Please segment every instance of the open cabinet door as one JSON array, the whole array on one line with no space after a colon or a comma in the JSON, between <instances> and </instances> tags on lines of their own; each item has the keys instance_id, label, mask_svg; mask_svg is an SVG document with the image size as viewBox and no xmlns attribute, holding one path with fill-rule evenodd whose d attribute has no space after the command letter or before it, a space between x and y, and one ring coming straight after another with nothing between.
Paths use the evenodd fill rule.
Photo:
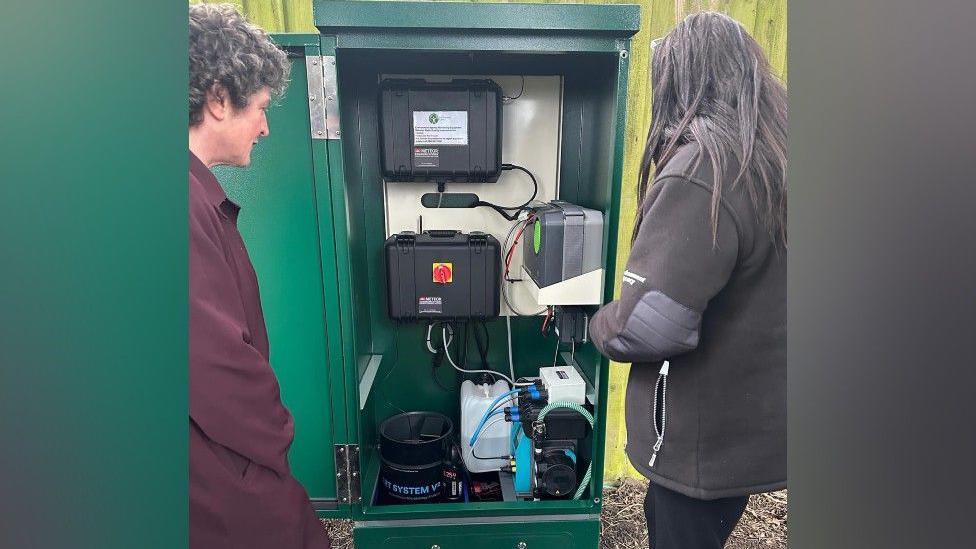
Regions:
<instances>
[{"instance_id":1,"label":"open cabinet door","mask_svg":"<svg viewBox=\"0 0 976 549\"><path fill-rule=\"evenodd\" d=\"M254 148L251 165L246 168L219 168L214 170L229 198L242 206L238 224L257 274L271 351L271 363L280 383L282 400L295 418L295 438L289 457L294 476L303 484L321 516L332 517L350 516L350 504L347 477L350 472L342 454L349 451L343 393L344 389L335 251L326 141L315 137L314 123L310 121L308 75L318 68L311 61L318 58L318 35L277 35L274 40L288 51L291 64L290 84L283 97L275 99L267 115L271 133Z\"/></svg>"}]
</instances>

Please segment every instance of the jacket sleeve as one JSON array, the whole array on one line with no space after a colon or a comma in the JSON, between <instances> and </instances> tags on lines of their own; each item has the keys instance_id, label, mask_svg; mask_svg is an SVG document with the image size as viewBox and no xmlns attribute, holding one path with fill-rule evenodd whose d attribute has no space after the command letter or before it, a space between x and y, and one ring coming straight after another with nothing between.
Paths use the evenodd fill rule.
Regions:
<instances>
[{"instance_id":1,"label":"jacket sleeve","mask_svg":"<svg viewBox=\"0 0 976 549\"><path fill-rule=\"evenodd\" d=\"M244 310L231 265L227 260L221 243L218 213L208 203L191 203L189 233L189 414L208 438L257 464L268 468L283 476L289 473L287 454L294 432L293 419L281 402L278 382L267 360L248 340Z\"/></svg>"},{"instance_id":2,"label":"jacket sleeve","mask_svg":"<svg viewBox=\"0 0 976 549\"><path fill-rule=\"evenodd\" d=\"M702 315L710 299L726 285L736 261L738 252L738 231L732 215L724 205L720 207L717 240L714 244L710 220L711 191L703 186L682 177L670 176L656 182L644 205L644 217L624 272L620 298L601 308L590 322L590 337L602 354L618 362L655 362L690 351L699 344Z\"/></svg>"}]
</instances>

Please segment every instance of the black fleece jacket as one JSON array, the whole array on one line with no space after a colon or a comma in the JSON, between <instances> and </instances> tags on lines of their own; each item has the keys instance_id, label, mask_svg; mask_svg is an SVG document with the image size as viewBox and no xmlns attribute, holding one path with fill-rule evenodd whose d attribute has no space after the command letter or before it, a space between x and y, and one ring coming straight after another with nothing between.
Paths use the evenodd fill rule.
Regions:
<instances>
[{"instance_id":1,"label":"black fleece jacket","mask_svg":"<svg viewBox=\"0 0 976 549\"><path fill-rule=\"evenodd\" d=\"M635 468L655 483L697 499L714 499L776 490L786 486L786 250L776 247L759 224L743 184L730 188L737 170L727 172L718 225L717 242L713 242L710 214L712 175L707 157L690 173L699 149L695 143L683 146L653 183L642 205L645 215L627 263L620 298L601 308L589 324L592 341L604 355L619 362L632 362L626 393L627 453ZM657 437L654 426L655 388L663 360L669 361L666 396L658 395L657 422L666 410L665 436L653 466L649 465Z\"/></svg>"}]
</instances>

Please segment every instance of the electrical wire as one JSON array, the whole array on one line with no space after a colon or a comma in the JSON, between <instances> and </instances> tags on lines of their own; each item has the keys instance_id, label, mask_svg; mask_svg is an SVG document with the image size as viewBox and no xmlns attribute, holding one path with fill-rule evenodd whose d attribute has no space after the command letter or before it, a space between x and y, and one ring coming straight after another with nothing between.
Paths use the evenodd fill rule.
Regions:
<instances>
[{"instance_id":1,"label":"electrical wire","mask_svg":"<svg viewBox=\"0 0 976 549\"><path fill-rule=\"evenodd\" d=\"M450 392L450 390L441 383L436 374L437 369L441 366L442 359L437 359L440 355L440 351L432 346L431 333L435 323L429 323L426 339L426 345L429 352L434 355L431 366L430 375L432 379L439 388L445 392ZM450 344L451 340L449 337L448 344Z\"/></svg>"},{"instance_id":2,"label":"electrical wire","mask_svg":"<svg viewBox=\"0 0 976 549\"><path fill-rule=\"evenodd\" d=\"M504 171L519 170L527 174L530 178L533 184L533 191L531 197L522 204L518 206L510 207L501 206L487 201L479 200L470 207L486 206L491 208L508 220L513 221L517 219L520 213L526 209L537 197L539 188L538 183L534 175L527 169L521 166L506 163L501 165L501 169ZM514 211L514 214L509 214L508 211Z\"/></svg>"},{"instance_id":3,"label":"electrical wire","mask_svg":"<svg viewBox=\"0 0 976 549\"><path fill-rule=\"evenodd\" d=\"M461 366L462 367L466 368L467 366L469 327L469 323L462 323L462 326L458 330L463 334L460 338L461 343L459 352L458 353L458 361Z\"/></svg>"},{"instance_id":4,"label":"electrical wire","mask_svg":"<svg viewBox=\"0 0 976 549\"><path fill-rule=\"evenodd\" d=\"M511 325L511 319L510 315L506 317L507 345L509 366L511 377L515 380L512 346ZM513 386L515 385L515 381L512 382Z\"/></svg>"},{"instance_id":5,"label":"electrical wire","mask_svg":"<svg viewBox=\"0 0 976 549\"><path fill-rule=\"evenodd\" d=\"M511 210L515 210L517 211L516 215L527 208L536 198L538 194L538 183L534 175L526 168L518 165L508 163L506 164L502 164L502 170L508 171L513 170L518 170L523 172L529 176L533 184L533 192L531 197L518 207L512 208L508 208L502 207L502 209Z\"/></svg>"},{"instance_id":6,"label":"electrical wire","mask_svg":"<svg viewBox=\"0 0 976 549\"><path fill-rule=\"evenodd\" d=\"M543 323L541 329L541 333L545 336L546 330L549 324L553 317L554 312L554 308L551 306L546 308L546 315L544 318Z\"/></svg>"},{"instance_id":7,"label":"electrical wire","mask_svg":"<svg viewBox=\"0 0 976 549\"><path fill-rule=\"evenodd\" d=\"M511 312L518 316L537 316L547 309L543 309L534 313L525 313L516 308L513 304L508 293L509 284L522 281L521 279L513 279L509 278L507 270L503 273L502 286L502 295L505 302ZM503 262L507 259L508 255L504 250L514 249L514 245L510 246L512 236L520 225L526 221L518 221L513 224L508 233L505 240L503 251L506 255L502 257Z\"/></svg>"},{"instance_id":8,"label":"electrical wire","mask_svg":"<svg viewBox=\"0 0 976 549\"><path fill-rule=\"evenodd\" d=\"M476 455L475 448L477 441L471 445L471 451L472 455L475 459L484 460L489 460L508 459L512 456L508 455L493 457L483 457ZM488 425L485 430L489 429L501 421L504 421L504 417L500 419L497 419Z\"/></svg>"},{"instance_id":9,"label":"electrical wire","mask_svg":"<svg viewBox=\"0 0 976 549\"><path fill-rule=\"evenodd\" d=\"M481 365L483 369L488 369L487 351L488 345L487 340L483 342L477 329L474 329L473 332L475 343L478 350L478 354L481 360ZM496 381L496 377L491 374L492 384ZM467 367L466 359L462 366ZM465 342L465 349L467 349L467 342ZM487 338L487 332L486 334L486 340Z\"/></svg>"},{"instance_id":10,"label":"electrical wire","mask_svg":"<svg viewBox=\"0 0 976 549\"><path fill-rule=\"evenodd\" d=\"M512 224L507 234L504 242L504 246L502 250L503 256L501 258L504 264L510 255L509 251L515 248L513 246L509 246L513 235L520 226L528 221L528 216L525 220L516 220L516 222ZM511 282L518 281L515 279L508 278L508 271L507 268L503 274L503 280Z\"/></svg>"},{"instance_id":11,"label":"electrical wire","mask_svg":"<svg viewBox=\"0 0 976 549\"><path fill-rule=\"evenodd\" d=\"M525 382L521 382L519 381L525 379L523 380L533 379L537 380L538 378L519 377L514 385L517 387L521 387L534 385L536 383L533 381Z\"/></svg>"},{"instance_id":12,"label":"electrical wire","mask_svg":"<svg viewBox=\"0 0 976 549\"><path fill-rule=\"evenodd\" d=\"M519 98L523 94L525 87L525 76L520 74L521 82L521 87L517 95L509 97L502 95L502 101L507 102L512 101Z\"/></svg>"},{"instance_id":13,"label":"electrical wire","mask_svg":"<svg viewBox=\"0 0 976 549\"><path fill-rule=\"evenodd\" d=\"M530 213L515 235L515 237L510 246L508 246L508 238L506 238L506 246L508 249L505 258L505 267L504 274L506 280L511 280L509 277L511 262L514 256L514 252L522 235L534 218L534 214Z\"/></svg>"},{"instance_id":14,"label":"electrical wire","mask_svg":"<svg viewBox=\"0 0 976 549\"><path fill-rule=\"evenodd\" d=\"M438 367L432 364L430 372L431 378L440 389L445 392L451 392L447 387L443 385L436 375L436 371Z\"/></svg>"},{"instance_id":15,"label":"electrical wire","mask_svg":"<svg viewBox=\"0 0 976 549\"><path fill-rule=\"evenodd\" d=\"M478 455L472 447L472 457L479 460L491 461L495 460L504 459L509 459L510 457L509 455L493 457L482 457Z\"/></svg>"},{"instance_id":16,"label":"electrical wire","mask_svg":"<svg viewBox=\"0 0 976 549\"><path fill-rule=\"evenodd\" d=\"M433 328L436 324L443 324L439 322L432 322L428 324L427 329L426 344L428 351L432 354L437 354L438 350L432 346L432 341L431 337ZM450 340L448 340L447 345L450 345Z\"/></svg>"},{"instance_id":17,"label":"electrical wire","mask_svg":"<svg viewBox=\"0 0 976 549\"><path fill-rule=\"evenodd\" d=\"M448 348L450 340L448 338L447 331L451 326L447 326L442 328L442 337L444 353L449 362L457 371L470 374L485 373L498 376L506 380L511 386L515 381L502 373L490 370L470 370L461 368L456 364L451 356Z\"/></svg>"},{"instance_id":18,"label":"electrical wire","mask_svg":"<svg viewBox=\"0 0 976 549\"><path fill-rule=\"evenodd\" d=\"M460 367L453 359L449 351L449 347L453 341L453 335L454 329L449 323L437 322L428 324L426 343L428 351L432 354L436 354L440 351L432 346L432 331L435 325L441 325L442 344L445 356L454 369L460 372L470 374L484 373L503 378L511 385L514 383L513 379L500 372L486 369L482 370L471 370Z\"/></svg>"},{"instance_id":19,"label":"electrical wire","mask_svg":"<svg viewBox=\"0 0 976 549\"><path fill-rule=\"evenodd\" d=\"M484 333L484 339L483 344L479 336L478 330L474 330L475 341L477 346L482 363L482 367L486 369L488 368L488 358L487 358L490 347L490 338L486 323L483 320L475 322L476 326L480 325Z\"/></svg>"}]
</instances>

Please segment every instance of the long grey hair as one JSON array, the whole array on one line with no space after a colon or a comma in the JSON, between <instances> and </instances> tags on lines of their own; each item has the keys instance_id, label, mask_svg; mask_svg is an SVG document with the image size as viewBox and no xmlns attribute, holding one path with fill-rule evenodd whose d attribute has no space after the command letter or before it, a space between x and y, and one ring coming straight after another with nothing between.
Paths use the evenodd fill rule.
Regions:
<instances>
[{"instance_id":1,"label":"long grey hair","mask_svg":"<svg viewBox=\"0 0 976 549\"><path fill-rule=\"evenodd\" d=\"M652 164L658 174L683 144L694 142L700 147L692 172L704 156L710 159L714 177L710 216L714 241L717 237L720 202L724 192L726 170L738 169L729 186L744 185L761 224L776 245L786 247L787 196L786 187L787 93L783 84L772 74L763 50L738 22L720 13L703 12L690 15L683 20L652 49L652 120L640 168L638 212L633 235L635 239L643 217L642 203L650 185Z\"/></svg>"}]
</instances>

